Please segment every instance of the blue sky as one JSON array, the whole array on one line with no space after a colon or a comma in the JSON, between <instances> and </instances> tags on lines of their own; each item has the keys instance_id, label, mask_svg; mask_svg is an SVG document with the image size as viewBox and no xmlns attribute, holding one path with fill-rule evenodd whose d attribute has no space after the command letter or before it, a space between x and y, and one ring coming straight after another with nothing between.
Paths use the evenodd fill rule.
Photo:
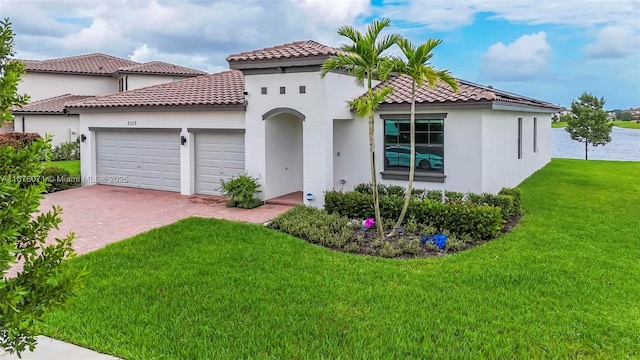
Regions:
<instances>
[{"instance_id":1,"label":"blue sky","mask_svg":"<svg viewBox=\"0 0 640 360\"><path fill-rule=\"evenodd\" d=\"M363 29L372 18L389 17L392 21L392 30L420 43L431 37L442 39L444 43L436 49L433 65L438 68L448 68L457 77L566 106L584 91L606 98L606 109L640 107L640 1L634 0L460 0L456 1L438 0L172 0L0 0L0 15L9 17L15 28L18 57L41 59L102 52L139 61L163 60L212 72L227 69L225 58L229 54L298 40L313 39L336 47L342 40L335 34L338 26L351 25Z\"/></svg>"}]
</instances>

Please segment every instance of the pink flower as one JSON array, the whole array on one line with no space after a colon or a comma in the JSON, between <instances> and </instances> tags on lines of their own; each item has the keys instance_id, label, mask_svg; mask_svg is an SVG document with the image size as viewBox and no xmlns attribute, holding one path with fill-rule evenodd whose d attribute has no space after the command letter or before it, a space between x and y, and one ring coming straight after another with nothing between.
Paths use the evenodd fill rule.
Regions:
<instances>
[{"instance_id":1,"label":"pink flower","mask_svg":"<svg viewBox=\"0 0 640 360\"><path fill-rule=\"evenodd\" d=\"M369 218L363 221L363 226L367 228L370 228L374 226L375 224L375 220L373 218Z\"/></svg>"}]
</instances>

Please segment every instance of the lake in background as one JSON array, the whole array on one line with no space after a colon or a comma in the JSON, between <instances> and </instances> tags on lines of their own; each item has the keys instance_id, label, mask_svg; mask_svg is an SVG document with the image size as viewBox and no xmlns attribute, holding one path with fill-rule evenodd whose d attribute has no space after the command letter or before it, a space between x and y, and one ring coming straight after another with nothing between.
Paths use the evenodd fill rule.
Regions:
<instances>
[{"instance_id":1,"label":"lake in background","mask_svg":"<svg viewBox=\"0 0 640 360\"><path fill-rule=\"evenodd\" d=\"M589 145L588 155L589 159L606 160L640 161L640 130L634 129L628 129L617 127L613 127L611 136L612 141L603 146L594 147ZM552 131L552 157L557 158L567 158L584 159L584 143L572 140L564 128L554 128Z\"/></svg>"}]
</instances>

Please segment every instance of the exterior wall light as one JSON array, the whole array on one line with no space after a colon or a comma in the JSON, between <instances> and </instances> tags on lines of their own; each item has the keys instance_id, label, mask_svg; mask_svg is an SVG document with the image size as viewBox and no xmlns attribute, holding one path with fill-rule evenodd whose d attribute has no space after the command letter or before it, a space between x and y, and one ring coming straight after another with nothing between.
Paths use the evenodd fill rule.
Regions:
<instances>
[{"instance_id":1,"label":"exterior wall light","mask_svg":"<svg viewBox=\"0 0 640 360\"><path fill-rule=\"evenodd\" d=\"M86 136L83 134L81 134L80 137L81 142L85 142L86 140Z\"/></svg>"},{"instance_id":2,"label":"exterior wall light","mask_svg":"<svg viewBox=\"0 0 640 360\"><path fill-rule=\"evenodd\" d=\"M181 135L181 145L183 145L187 142L187 138L186 137Z\"/></svg>"}]
</instances>

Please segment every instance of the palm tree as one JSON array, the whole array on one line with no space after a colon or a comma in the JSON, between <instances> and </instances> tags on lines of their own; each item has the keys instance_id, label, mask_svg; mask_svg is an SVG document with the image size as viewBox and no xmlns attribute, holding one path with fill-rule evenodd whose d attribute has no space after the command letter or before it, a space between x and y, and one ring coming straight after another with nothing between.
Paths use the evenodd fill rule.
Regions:
<instances>
[{"instance_id":1,"label":"palm tree","mask_svg":"<svg viewBox=\"0 0 640 360\"><path fill-rule=\"evenodd\" d=\"M414 44L407 39L403 38L397 41L397 45L401 50L406 60L395 57L389 62L385 64L385 69L381 72L386 73L395 72L410 77L412 81L411 94L410 137L410 167L407 191L405 195L405 201L400 215L389 236L394 235L398 227L402 224L411 200L415 170L415 117L416 87L422 88L425 81L430 89L434 89L440 81L448 85L456 92L458 91L458 84L455 78L452 77L449 70L435 70L428 61L433 57L433 49L443 42L438 39L430 39L416 47Z\"/></svg>"},{"instance_id":2,"label":"palm tree","mask_svg":"<svg viewBox=\"0 0 640 360\"><path fill-rule=\"evenodd\" d=\"M377 96L372 90L372 80L383 80L386 73L379 70L391 59L387 56L382 53L395 44L402 38L398 35L394 34L378 38L382 30L390 25L390 19L374 20L368 27L366 32L362 33L350 26L345 26L338 29L338 34L351 40L351 44L341 46L340 51L337 55L326 60L322 66L321 73L322 78L328 73L335 70L345 71L355 78L356 83L360 86L364 86L366 80L367 93L365 97L368 101L355 101L360 103L360 108L355 109L357 113L369 115L369 144L371 173L376 227L378 238L382 238L384 235L380 213L376 168L374 154L375 149L374 126L374 119L375 109L380 102L384 100L384 96L388 95L389 91L377 92ZM368 109L363 108L367 103Z\"/></svg>"}]
</instances>

